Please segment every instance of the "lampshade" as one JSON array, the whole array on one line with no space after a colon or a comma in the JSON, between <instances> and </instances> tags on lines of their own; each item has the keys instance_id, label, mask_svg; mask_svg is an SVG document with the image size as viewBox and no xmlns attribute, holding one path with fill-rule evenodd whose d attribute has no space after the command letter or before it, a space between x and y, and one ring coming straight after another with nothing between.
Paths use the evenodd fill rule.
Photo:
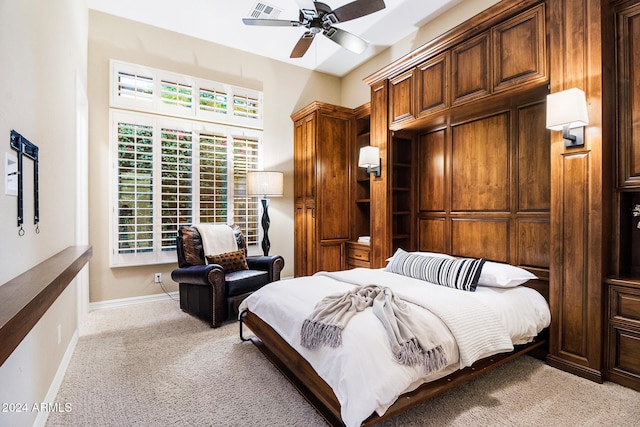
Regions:
<instances>
[{"instance_id":1,"label":"lampshade","mask_svg":"<svg viewBox=\"0 0 640 427\"><path fill-rule=\"evenodd\" d=\"M563 91L547 95L547 104L546 127L551 130L561 130L567 125L571 128L581 127L589 124L585 93L581 89L574 88Z\"/></svg>"},{"instance_id":2,"label":"lampshade","mask_svg":"<svg viewBox=\"0 0 640 427\"><path fill-rule=\"evenodd\" d=\"M379 148L374 146L365 146L360 149L359 156L358 166L361 167L367 167L367 168L380 166L380 159Z\"/></svg>"},{"instance_id":3,"label":"lampshade","mask_svg":"<svg viewBox=\"0 0 640 427\"><path fill-rule=\"evenodd\" d=\"M252 172L248 172L246 176L246 185L247 195L279 197L283 196L283 172L271 171L254 171Z\"/></svg>"}]
</instances>

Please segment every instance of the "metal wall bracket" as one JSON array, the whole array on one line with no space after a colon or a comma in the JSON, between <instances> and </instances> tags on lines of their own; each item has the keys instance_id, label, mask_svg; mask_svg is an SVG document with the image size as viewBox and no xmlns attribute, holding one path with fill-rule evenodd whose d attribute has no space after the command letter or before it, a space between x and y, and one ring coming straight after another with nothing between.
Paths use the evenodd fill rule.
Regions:
<instances>
[{"instance_id":1,"label":"metal wall bracket","mask_svg":"<svg viewBox=\"0 0 640 427\"><path fill-rule=\"evenodd\" d=\"M39 207L38 154L38 147L30 142L15 130L11 130L10 139L10 147L17 152L17 166L18 192L17 197L18 201L17 226L20 227L19 235L24 235L24 230L22 227L24 221L23 210L23 155L34 161L34 223L36 226L36 233L39 233Z\"/></svg>"}]
</instances>

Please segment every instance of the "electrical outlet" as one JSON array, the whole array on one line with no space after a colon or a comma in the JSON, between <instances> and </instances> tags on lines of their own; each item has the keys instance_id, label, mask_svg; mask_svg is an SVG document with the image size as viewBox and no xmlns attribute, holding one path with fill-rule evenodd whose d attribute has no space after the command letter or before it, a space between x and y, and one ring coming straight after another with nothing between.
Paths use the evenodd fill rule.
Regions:
<instances>
[{"instance_id":1,"label":"electrical outlet","mask_svg":"<svg viewBox=\"0 0 640 427\"><path fill-rule=\"evenodd\" d=\"M162 281L162 273L155 273L154 278L154 282L157 283L161 283Z\"/></svg>"}]
</instances>

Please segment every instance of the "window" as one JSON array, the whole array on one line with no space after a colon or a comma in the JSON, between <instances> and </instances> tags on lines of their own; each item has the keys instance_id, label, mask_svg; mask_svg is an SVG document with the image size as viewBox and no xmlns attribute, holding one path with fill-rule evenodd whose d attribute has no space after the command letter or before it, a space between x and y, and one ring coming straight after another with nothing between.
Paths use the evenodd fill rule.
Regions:
<instances>
[{"instance_id":1,"label":"window","mask_svg":"<svg viewBox=\"0 0 640 427\"><path fill-rule=\"evenodd\" d=\"M111 135L114 157L114 183L112 219L112 266L174 262L176 257L175 242L178 225L205 222L236 224L240 226L249 245L258 244L258 206L255 198L246 196L245 183L246 171L261 169L262 132L259 128L231 125L253 120L260 123L261 94L248 95L246 89L215 89L216 82L189 81L189 76L162 76L163 72L117 63L112 69L112 93L117 97L111 108ZM203 119L221 115L229 119L224 122ZM228 103L229 96L233 101L233 106ZM167 114L172 108L175 114Z\"/></svg>"}]
</instances>

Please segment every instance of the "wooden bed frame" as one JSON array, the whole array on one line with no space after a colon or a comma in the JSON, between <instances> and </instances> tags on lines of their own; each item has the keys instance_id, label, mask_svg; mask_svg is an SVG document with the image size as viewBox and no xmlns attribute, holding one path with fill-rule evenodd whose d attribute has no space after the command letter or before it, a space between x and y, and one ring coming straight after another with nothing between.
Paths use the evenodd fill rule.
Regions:
<instances>
[{"instance_id":1,"label":"wooden bed frame","mask_svg":"<svg viewBox=\"0 0 640 427\"><path fill-rule=\"evenodd\" d=\"M240 318L240 338L244 341L251 341L282 373L331 426L345 426L341 418L340 405L332 389L315 371L312 366L273 329L257 315L245 309ZM518 357L529 352L536 357L544 359L548 350L547 343L548 329L544 329L533 342L516 347L512 352L498 354L478 361L471 366L453 373L436 381L423 384L415 390L401 395L382 417L374 413L363 422L362 426L370 426L389 418L432 398ZM525 285L539 291L548 302L548 282L543 280L531 280ZM255 337L245 338L242 333L244 324L255 334Z\"/></svg>"}]
</instances>

